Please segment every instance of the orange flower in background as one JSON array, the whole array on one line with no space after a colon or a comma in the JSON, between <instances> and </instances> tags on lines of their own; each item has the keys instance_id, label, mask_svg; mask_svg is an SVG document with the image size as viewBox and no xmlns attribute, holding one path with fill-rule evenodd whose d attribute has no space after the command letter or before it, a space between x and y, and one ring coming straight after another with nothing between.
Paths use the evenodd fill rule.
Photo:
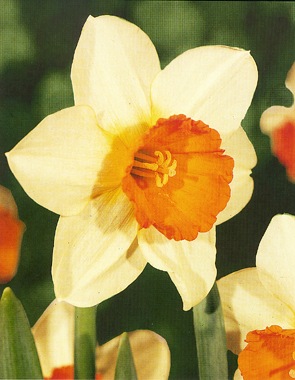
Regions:
<instances>
[{"instance_id":1,"label":"orange flower in background","mask_svg":"<svg viewBox=\"0 0 295 380\"><path fill-rule=\"evenodd\" d=\"M228 348L239 356L238 362L240 372L235 373L235 380L241 378L245 380L266 379L281 380L295 378L295 239L295 217L290 215L275 215L268 227L260 243L257 254L256 263L257 267L244 269L224 277L217 282L224 314Z\"/></svg>"},{"instance_id":2,"label":"orange flower in background","mask_svg":"<svg viewBox=\"0 0 295 380\"><path fill-rule=\"evenodd\" d=\"M74 379L74 327L75 311L72 305L54 300L45 311L32 329L38 353L43 374L48 380L63 379L69 380ZM148 330L139 330L128 333L128 334L138 380L152 379L163 380L168 379L170 370L170 352L166 342L160 335ZM120 336L119 336L100 346L96 347L96 380L110 380L114 379Z\"/></svg>"},{"instance_id":3,"label":"orange flower in background","mask_svg":"<svg viewBox=\"0 0 295 380\"><path fill-rule=\"evenodd\" d=\"M244 380L256 380L267 379L278 380L295 379L295 329L283 329L279 326L273 325L263 330L256 330L248 333L246 339L247 346L244 349L239 355L238 360L238 365Z\"/></svg>"},{"instance_id":4,"label":"orange flower in background","mask_svg":"<svg viewBox=\"0 0 295 380\"><path fill-rule=\"evenodd\" d=\"M288 177L291 182L295 182L295 103L291 107L273 106L264 111L261 117L260 124L262 132L270 136L271 142L272 152L278 159L281 164L285 166ZM294 100L295 90L295 63L294 63L287 75L286 82L285 81L286 87L292 92Z\"/></svg>"},{"instance_id":5,"label":"orange flower in background","mask_svg":"<svg viewBox=\"0 0 295 380\"><path fill-rule=\"evenodd\" d=\"M102 16L95 18L90 16L85 24L75 52L71 75L76 105L48 116L7 155L10 168L26 191L36 202L61 215L57 227L54 246L52 274L57 298L81 307L94 305L120 292L136 279L148 263L168 273L182 297L184 310L188 310L207 295L216 278L215 257L215 225L224 222L239 212L249 202L253 189L251 170L256 165L256 156L252 146L240 124L251 102L257 81L257 68L249 52L239 49L220 46L199 47L183 53L162 70L155 48L146 34L133 24L114 16Z\"/></svg>"},{"instance_id":6,"label":"orange flower in background","mask_svg":"<svg viewBox=\"0 0 295 380\"><path fill-rule=\"evenodd\" d=\"M0 283L4 284L10 281L15 275L17 271L19 259L22 238L25 227L23 223L18 218L18 213L16 204L10 191L4 187L0 185Z\"/></svg>"}]
</instances>

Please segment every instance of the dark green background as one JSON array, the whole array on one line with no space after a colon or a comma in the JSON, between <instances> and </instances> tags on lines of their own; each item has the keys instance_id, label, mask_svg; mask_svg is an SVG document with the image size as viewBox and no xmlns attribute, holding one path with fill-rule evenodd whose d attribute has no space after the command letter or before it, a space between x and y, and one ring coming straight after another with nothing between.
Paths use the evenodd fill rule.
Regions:
<instances>
[{"instance_id":1,"label":"dark green background","mask_svg":"<svg viewBox=\"0 0 295 380\"><path fill-rule=\"evenodd\" d=\"M290 106L293 100L291 95L284 85L285 77L295 58L295 2L235 2L169 1L29 0L0 0L0 183L11 189L18 205L20 217L27 225L22 248L22 255L18 273L10 285L25 307L32 325L54 297L50 273L54 233L58 216L35 204L23 191L9 170L4 153L10 149L48 114L73 104L70 76L70 68L74 51L83 25L88 15L110 14L120 16L134 22L150 36L158 51L163 67L172 59L183 51L196 46L218 44L234 46L250 50L258 66L259 82L252 104L242 124L255 147L259 162L253 173L255 188L251 201L241 213L217 229L217 263L218 278L240 268L255 265L255 257L258 244L272 216L284 212L295 214L295 186L286 179L285 170L271 154L269 139L260 132L259 121L261 113L273 104ZM197 378L196 356L191 311L183 312L180 297L166 273L154 269L148 265L142 275L123 292L98 306L99 343L103 343L124 331L139 329L151 329L162 335L170 345L172 362L171 379L186 379Z\"/></svg>"}]
</instances>

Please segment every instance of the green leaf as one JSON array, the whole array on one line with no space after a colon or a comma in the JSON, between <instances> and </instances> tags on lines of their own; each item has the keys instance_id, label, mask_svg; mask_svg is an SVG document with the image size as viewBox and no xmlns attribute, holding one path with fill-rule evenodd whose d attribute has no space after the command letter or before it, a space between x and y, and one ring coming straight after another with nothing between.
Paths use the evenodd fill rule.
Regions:
<instances>
[{"instance_id":1,"label":"green leaf","mask_svg":"<svg viewBox=\"0 0 295 380\"><path fill-rule=\"evenodd\" d=\"M75 379L95 379L95 360L96 338L96 312L97 306L83 308L77 307L75 309L75 332L74 355L74 361Z\"/></svg>"},{"instance_id":2,"label":"green leaf","mask_svg":"<svg viewBox=\"0 0 295 380\"><path fill-rule=\"evenodd\" d=\"M226 338L223 315L221 305L218 289L216 283L215 283L206 298L200 303L193 308L194 318L194 326L198 356L199 376L199 380L228 380L228 375L227 350L226 343Z\"/></svg>"},{"instance_id":3,"label":"green leaf","mask_svg":"<svg viewBox=\"0 0 295 380\"><path fill-rule=\"evenodd\" d=\"M115 374L115 380L137 380L137 377L131 349L129 341L128 335L125 331L121 336L119 347L117 360Z\"/></svg>"},{"instance_id":4,"label":"green leaf","mask_svg":"<svg viewBox=\"0 0 295 380\"><path fill-rule=\"evenodd\" d=\"M37 352L28 319L21 303L15 296L10 288L6 288L3 292L0 304L0 379L42 379L43 377Z\"/></svg>"}]
</instances>

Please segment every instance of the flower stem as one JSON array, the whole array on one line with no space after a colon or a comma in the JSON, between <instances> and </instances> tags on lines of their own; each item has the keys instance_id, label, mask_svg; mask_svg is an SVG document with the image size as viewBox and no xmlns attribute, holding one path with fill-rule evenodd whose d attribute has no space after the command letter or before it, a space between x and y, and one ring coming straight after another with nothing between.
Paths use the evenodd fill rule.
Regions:
<instances>
[{"instance_id":1,"label":"flower stem","mask_svg":"<svg viewBox=\"0 0 295 380\"><path fill-rule=\"evenodd\" d=\"M226 342L226 338L223 315L221 305L217 284L215 283L206 298L200 303L193 308L194 320L194 326L198 358L199 376L199 380L228 380L228 374L227 351Z\"/></svg>"},{"instance_id":2,"label":"flower stem","mask_svg":"<svg viewBox=\"0 0 295 380\"><path fill-rule=\"evenodd\" d=\"M75 307L75 336L74 355L74 359L75 379L95 379L95 359L96 337L96 306L92 307L83 308Z\"/></svg>"}]
</instances>

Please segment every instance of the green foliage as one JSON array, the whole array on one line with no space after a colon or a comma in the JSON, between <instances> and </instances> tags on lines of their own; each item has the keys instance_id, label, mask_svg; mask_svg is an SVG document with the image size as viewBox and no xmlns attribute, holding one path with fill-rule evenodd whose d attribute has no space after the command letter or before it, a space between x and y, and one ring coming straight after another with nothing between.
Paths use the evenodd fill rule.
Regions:
<instances>
[{"instance_id":1,"label":"green foliage","mask_svg":"<svg viewBox=\"0 0 295 380\"><path fill-rule=\"evenodd\" d=\"M31 332L30 326L25 312L20 301L15 296L10 288L6 288L3 293L0 303L0 329L1 333L0 338L0 379L38 379L42 378L42 374L33 336Z\"/></svg>"},{"instance_id":2,"label":"green foliage","mask_svg":"<svg viewBox=\"0 0 295 380\"><path fill-rule=\"evenodd\" d=\"M194 316L194 326L196 339L199 369L199 379L202 380L228 380L228 373L227 354L226 339L223 316L217 284L215 283L208 295L204 300L193 308Z\"/></svg>"},{"instance_id":3,"label":"green foliage","mask_svg":"<svg viewBox=\"0 0 295 380\"><path fill-rule=\"evenodd\" d=\"M133 359L131 348L129 340L128 335L127 333L123 333L120 340L117 359L116 365L115 376L115 380L137 380L137 377Z\"/></svg>"}]
</instances>

